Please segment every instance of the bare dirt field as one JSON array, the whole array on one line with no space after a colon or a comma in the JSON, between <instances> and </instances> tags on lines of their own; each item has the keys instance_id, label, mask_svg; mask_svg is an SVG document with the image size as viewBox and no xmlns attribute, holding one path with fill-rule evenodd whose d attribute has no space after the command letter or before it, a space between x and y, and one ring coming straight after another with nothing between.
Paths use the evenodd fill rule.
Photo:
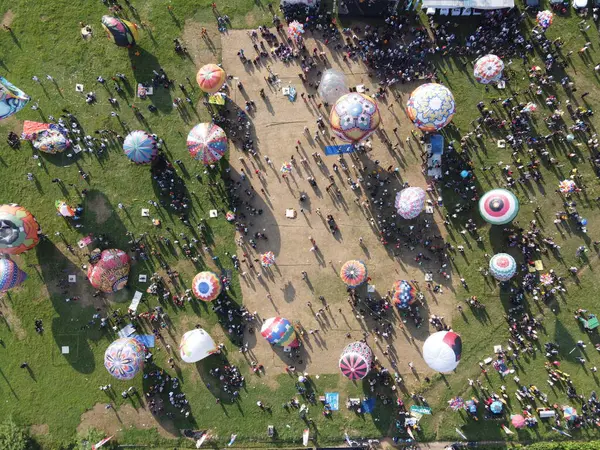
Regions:
<instances>
[{"instance_id":1,"label":"bare dirt field","mask_svg":"<svg viewBox=\"0 0 600 450\"><path fill-rule=\"evenodd\" d=\"M425 289L424 272L434 271L434 281L445 286L441 294L426 293L428 311L422 311L425 318L432 314L449 317L456 304L452 291L452 282L437 274L439 266L426 261L420 265L414 260L419 249L401 246L393 256L379 241L379 232L370 224L371 212L360 204L367 199L364 191L351 189L347 178L357 179L356 167L366 164L386 176L394 177L397 186L404 182L425 188L427 183L423 174L420 145L412 138L408 141L412 127L402 107L409 93L418 84L404 85L405 91L398 91L398 102L379 100L383 128L394 149L384 144L379 133L372 136L372 151L366 156L344 155L349 173L333 172L333 163L340 165L337 155L325 157L324 146L334 144L327 133L315 141L316 118L322 114L326 124L329 113L325 106L318 108L319 99L304 101L300 93L315 93L313 86L303 84L298 75L301 71L298 60L286 65L279 60L269 59L269 66L243 65L237 53L242 47L248 59L255 57L246 31L231 31L222 36L223 66L234 78L230 83L231 97L242 109L247 98L256 101L256 110L251 115L257 138L258 157L253 159L234 149L231 154L232 176L239 181L241 170L245 172L255 192L254 206L263 209L263 214L246 218L254 231L264 230L269 241L259 239L256 251L246 244L237 252L240 259L252 262L260 253L270 250L277 256L276 266L264 270L254 261L255 271L242 264L246 273L241 282L244 302L251 311L257 311L263 319L277 315L300 322L305 330L319 330L313 334L306 333L304 341L307 352L302 363L295 364L311 373L338 373L337 364L341 350L348 343L362 338L367 326L348 305L345 285L339 279L340 266L349 259L360 259L366 263L376 295L385 295L396 279L417 280ZM396 333L387 357L382 354L387 343L369 336L369 343L383 362L389 357L396 358L400 372L408 372L408 362L413 361L419 373L428 370L419 354L422 341L430 334L426 322L419 330L409 323L402 329L400 317L396 315L395 326ZM327 54L326 68L321 61L317 69L334 68L346 73L349 87L364 84L372 96L376 90L362 65L345 62L309 37L305 43L310 52L315 47ZM282 370L291 362L272 351L257 329L254 335L247 336L253 357L267 368ZM423 214L417 221L428 221L432 235L445 235L443 219L436 210L433 214ZM288 179L281 179L280 168L283 163L291 161L293 155L296 162ZM324 220L327 214L333 214L341 232L333 236ZM299 93L294 103L283 95L281 89L292 85ZM281 80L277 87L266 83L269 68ZM330 183L329 175L333 175L341 194L325 189ZM285 211L293 207L298 213L295 219L286 218ZM324 296L329 307L317 318L316 313L324 306L319 296ZM319 167L311 154L321 153L324 163ZM314 177L318 185L317 190L306 181L309 176ZM319 250L311 251L310 236L316 241ZM261 88L268 94L265 101L258 96ZM384 173L389 166L400 169L395 173ZM243 93L236 86L238 79L244 85ZM301 271L308 272L308 281L302 279ZM316 78L316 68L308 75ZM300 203L303 192L308 198ZM372 163L379 160L379 168ZM273 162L269 165L266 156Z\"/></svg>"}]
</instances>

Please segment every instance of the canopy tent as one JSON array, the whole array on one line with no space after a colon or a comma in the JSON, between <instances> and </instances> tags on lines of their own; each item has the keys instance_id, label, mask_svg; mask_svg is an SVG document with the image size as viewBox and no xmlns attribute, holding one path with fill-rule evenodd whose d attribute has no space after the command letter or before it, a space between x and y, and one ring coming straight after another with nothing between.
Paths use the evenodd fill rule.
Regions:
<instances>
[{"instance_id":1,"label":"canopy tent","mask_svg":"<svg viewBox=\"0 0 600 450\"><path fill-rule=\"evenodd\" d=\"M450 9L455 8L467 8L489 10L511 8L515 6L514 0L423 0L422 5L422 9L435 8L446 8Z\"/></svg>"}]
</instances>

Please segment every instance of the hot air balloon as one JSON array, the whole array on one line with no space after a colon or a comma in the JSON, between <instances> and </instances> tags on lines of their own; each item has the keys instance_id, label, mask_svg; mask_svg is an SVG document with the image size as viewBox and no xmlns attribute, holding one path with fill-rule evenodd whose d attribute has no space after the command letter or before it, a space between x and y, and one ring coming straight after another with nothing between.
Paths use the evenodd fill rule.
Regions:
<instances>
[{"instance_id":1,"label":"hot air balloon","mask_svg":"<svg viewBox=\"0 0 600 450\"><path fill-rule=\"evenodd\" d=\"M489 265L490 274L499 281L503 282L511 279L515 274L517 269L517 265L515 259L511 255L504 253L498 253L493 256L490 260Z\"/></svg>"},{"instance_id":2,"label":"hot air balloon","mask_svg":"<svg viewBox=\"0 0 600 450\"><path fill-rule=\"evenodd\" d=\"M102 17L102 25L108 39L112 41L116 45L120 47L126 47L130 48L135 45L138 38L138 25L123 19L122 19L106 15Z\"/></svg>"},{"instance_id":3,"label":"hot air balloon","mask_svg":"<svg viewBox=\"0 0 600 450\"><path fill-rule=\"evenodd\" d=\"M280 317L273 317L265 320L261 328L261 335L272 345L283 347L287 352L292 348L299 348L299 343L295 329L288 319Z\"/></svg>"},{"instance_id":4,"label":"hot air balloon","mask_svg":"<svg viewBox=\"0 0 600 450\"><path fill-rule=\"evenodd\" d=\"M287 30L288 34L289 37L296 40L303 34L304 34L304 25L297 21L292 21L289 25Z\"/></svg>"},{"instance_id":5,"label":"hot air balloon","mask_svg":"<svg viewBox=\"0 0 600 450\"><path fill-rule=\"evenodd\" d=\"M459 335L450 331L440 331L429 336L426 340L423 346L423 357L428 366L432 369L438 372L445 373L453 371L457 366L460 360L462 351L462 341Z\"/></svg>"},{"instance_id":6,"label":"hot air balloon","mask_svg":"<svg viewBox=\"0 0 600 450\"><path fill-rule=\"evenodd\" d=\"M519 201L513 193L505 189L493 189L482 196L479 202L479 211L483 219L493 225L502 225L510 222L517 216L519 209Z\"/></svg>"},{"instance_id":7,"label":"hot air balloon","mask_svg":"<svg viewBox=\"0 0 600 450\"><path fill-rule=\"evenodd\" d=\"M139 341L131 337L117 339L111 343L105 352L104 359L104 365L108 372L114 377L120 380L130 380L143 369L145 354L145 348Z\"/></svg>"},{"instance_id":8,"label":"hot air balloon","mask_svg":"<svg viewBox=\"0 0 600 450\"><path fill-rule=\"evenodd\" d=\"M11 254L20 254L36 246L39 241L40 228L34 216L23 207L16 204L5 204L0 206L0 253Z\"/></svg>"},{"instance_id":9,"label":"hot air balloon","mask_svg":"<svg viewBox=\"0 0 600 450\"><path fill-rule=\"evenodd\" d=\"M349 92L346 80L344 73L334 69L328 69L323 72L318 88L318 93L323 100L329 104L333 104L342 96Z\"/></svg>"},{"instance_id":10,"label":"hot air balloon","mask_svg":"<svg viewBox=\"0 0 600 450\"><path fill-rule=\"evenodd\" d=\"M227 149L227 136L222 128L212 123L200 123L193 128L189 133L187 139L187 147L190 154L194 159L201 162L205 165L210 165L219 161L223 156Z\"/></svg>"},{"instance_id":11,"label":"hot air balloon","mask_svg":"<svg viewBox=\"0 0 600 450\"><path fill-rule=\"evenodd\" d=\"M359 380L365 378L370 371L373 360L373 354L371 348L364 342L359 341L348 344L343 351L339 361L339 366L342 373L351 380Z\"/></svg>"},{"instance_id":12,"label":"hot air balloon","mask_svg":"<svg viewBox=\"0 0 600 450\"><path fill-rule=\"evenodd\" d=\"M344 95L337 100L330 113L330 121L332 132L340 139L345 142L352 143L357 143L367 138L379 127L381 120L379 109L375 101L370 97L366 95L358 93L350 93Z\"/></svg>"},{"instance_id":13,"label":"hot air balloon","mask_svg":"<svg viewBox=\"0 0 600 450\"><path fill-rule=\"evenodd\" d=\"M75 209L68 205L65 200L59 200L55 201L55 206L59 214L64 217L75 217L76 213Z\"/></svg>"},{"instance_id":14,"label":"hot air balloon","mask_svg":"<svg viewBox=\"0 0 600 450\"><path fill-rule=\"evenodd\" d=\"M117 249L108 249L101 252L98 248L92 252L87 275L92 287L105 293L111 293L116 292L122 289L127 285L130 268L130 258L124 251Z\"/></svg>"},{"instance_id":15,"label":"hot air balloon","mask_svg":"<svg viewBox=\"0 0 600 450\"><path fill-rule=\"evenodd\" d=\"M546 29L552 24L553 20L553 16L554 16L552 12L548 10L544 10L537 13L536 19L537 23L541 28Z\"/></svg>"},{"instance_id":16,"label":"hot air balloon","mask_svg":"<svg viewBox=\"0 0 600 450\"><path fill-rule=\"evenodd\" d=\"M137 164L147 164L153 161L158 154L158 150L156 141L153 136L141 130L137 130L128 134L125 139L123 146L124 153L131 161Z\"/></svg>"},{"instance_id":17,"label":"hot air balloon","mask_svg":"<svg viewBox=\"0 0 600 450\"><path fill-rule=\"evenodd\" d=\"M452 92L443 85L434 83L428 83L420 86L412 92L407 103L407 113L409 117L420 130L427 132L435 132L445 127L452 119L456 110L455 101Z\"/></svg>"},{"instance_id":18,"label":"hot air balloon","mask_svg":"<svg viewBox=\"0 0 600 450\"><path fill-rule=\"evenodd\" d=\"M0 292L5 292L23 283L27 278L27 274L18 267L16 263L7 257L5 258L0 258Z\"/></svg>"},{"instance_id":19,"label":"hot air balloon","mask_svg":"<svg viewBox=\"0 0 600 450\"><path fill-rule=\"evenodd\" d=\"M196 298L206 302L210 302L216 299L221 292L222 288L221 282L218 276L212 272L208 271L204 271L197 274L194 278L192 284L192 289Z\"/></svg>"},{"instance_id":20,"label":"hot air balloon","mask_svg":"<svg viewBox=\"0 0 600 450\"><path fill-rule=\"evenodd\" d=\"M207 93L212 94L217 93L226 81L226 73L221 67L215 64L207 64L200 68L196 77L197 82L201 90Z\"/></svg>"},{"instance_id":21,"label":"hot air balloon","mask_svg":"<svg viewBox=\"0 0 600 450\"><path fill-rule=\"evenodd\" d=\"M261 255L260 259L261 261L261 265L264 267L271 267L275 262L275 256L273 252L269 251Z\"/></svg>"},{"instance_id":22,"label":"hot air balloon","mask_svg":"<svg viewBox=\"0 0 600 450\"><path fill-rule=\"evenodd\" d=\"M416 298L417 290L408 281L404 280L399 280L394 283L392 290L392 299L393 303L400 309L406 309L415 302Z\"/></svg>"},{"instance_id":23,"label":"hot air balloon","mask_svg":"<svg viewBox=\"0 0 600 450\"><path fill-rule=\"evenodd\" d=\"M71 142L68 138L68 132L66 128L58 124L53 124L30 121L25 121L23 127L22 139L30 141L35 148L42 152L50 154L54 154L62 152L70 147Z\"/></svg>"},{"instance_id":24,"label":"hot air balloon","mask_svg":"<svg viewBox=\"0 0 600 450\"><path fill-rule=\"evenodd\" d=\"M426 193L421 187L408 187L397 193L395 201L395 206L398 214L405 219L412 219L417 217L423 209L425 205Z\"/></svg>"},{"instance_id":25,"label":"hot air balloon","mask_svg":"<svg viewBox=\"0 0 600 450\"><path fill-rule=\"evenodd\" d=\"M356 260L350 260L345 263L342 267L340 271L340 277L342 280L348 287L355 288L359 286L365 282L367 278L367 270L366 266L362 261Z\"/></svg>"},{"instance_id":26,"label":"hot air balloon","mask_svg":"<svg viewBox=\"0 0 600 450\"><path fill-rule=\"evenodd\" d=\"M179 348L181 359L188 363L194 363L199 361L216 352L218 349L212 337L203 329L196 328L185 333L182 337Z\"/></svg>"},{"instance_id":27,"label":"hot air balloon","mask_svg":"<svg viewBox=\"0 0 600 450\"><path fill-rule=\"evenodd\" d=\"M502 76L502 72L504 68L504 63L497 55L489 54L478 59L474 65L474 76L477 81L482 84L487 84L499 81Z\"/></svg>"},{"instance_id":28,"label":"hot air balloon","mask_svg":"<svg viewBox=\"0 0 600 450\"><path fill-rule=\"evenodd\" d=\"M19 111L30 101L30 97L3 77L0 77L0 120L6 119Z\"/></svg>"}]
</instances>

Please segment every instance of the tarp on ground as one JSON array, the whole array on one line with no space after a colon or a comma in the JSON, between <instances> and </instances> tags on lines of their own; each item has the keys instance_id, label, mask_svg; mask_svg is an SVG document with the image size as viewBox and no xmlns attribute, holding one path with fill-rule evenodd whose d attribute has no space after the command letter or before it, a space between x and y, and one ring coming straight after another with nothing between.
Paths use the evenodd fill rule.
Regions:
<instances>
[{"instance_id":1,"label":"tarp on ground","mask_svg":"<svg viewBox=\"0 0 600 450\"><path fill-rule=\"evenodd\" d=\"M511 8L515 7L514 0L423 0L422 5L422 9L433 8L467 8L489 10Z\"/></svg>"},{"instance_id":2,"label":"tarp on ground","mask_svg":"<svg viewBox=\"0 0 600 450\"><path fill-rule=\"evenodd\" d=\"M349 144L344 144L342 145L334 145L326 146L325 149L325 155L328 156L337 156L343 153L352 153L355 151L355 147L353 145Z\"/></svg>"}]
</instances>

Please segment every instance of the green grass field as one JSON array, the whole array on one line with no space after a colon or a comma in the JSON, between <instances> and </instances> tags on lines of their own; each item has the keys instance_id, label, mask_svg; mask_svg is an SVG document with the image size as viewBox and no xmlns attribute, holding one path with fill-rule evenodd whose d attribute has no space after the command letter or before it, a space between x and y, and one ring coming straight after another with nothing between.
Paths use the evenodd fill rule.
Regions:
<instances>
[{"instance_id":1,"label":"green grass field","mask_svg":"<svg viewBox=\"0 0 600 450\"><path fill-rule=\"evenodd\" d=\"M131 165L115 146L102 158L86 154L69 160L65 155L35 160L27 142L17 151L2 144L0 151L0 203L16 202L30 209L51 239L17 260L30 277L23 287L2 297L12 313L0 327L0 394L0 418L12 416L20 425L48 425L48 432L34 435L44 448L67 448L75 442L82 413L108 398L97 387L112 381L102 366L103 352L112 338L91 328L82 330L95 309L67 302L55 283L72 267L61 239L53 234L59 230L72 245L85 233L106 233L115 247L127 248L127 232L153 232L150 223L139 220L139 210L157 197L148 168ZM124 135L128 130L147 129L164 139L169 157L186 161L188 190L193 193L193 218L207 217L212 205L223 211L227 202L210 187L202 169L186 159L185 136L194 123L209 117L202 109L187 122L170 106L177 91L159 90L152 100L159 112L152 114L128 91L126 99L109 92L95 81L98 75L109 78L119 71L126 74L133 89L137 81L150 81L153 71L161 67L179 83L194 78L196 66L173 52L171 40L182 35L186 21L215 25L209 1L174 1L172 14L161 0L136 1L137 12L128 16L142 26L139 55L108 43L101 30L100 17L108 12L99 0L82 4L60 0L39 3L20 0L0 5L0 14L11 17L12 33L0 30L1 73L31 96L38 110L28 108L0 124L0 136L12 130L20 134L23 120L42 120L50 115L58 117L64 107L77 116L87 135L108 127ZM563 369L571 374L581 394L598 388L600 381L575 361L578 352L567 355L578 339L588 340L571 315L578 306L597 312L596 252L590 242L600 234L598 206L582 197L577 207L590 221L588 236L567 232L561 237L552 223L554 211L562 208L560 197L553 193L559 180L567 177L572 165L585 177L588 200L600 195L585 145L571 148L582 155L576 160L567 160L564 149L552 149L564 163L562 173L543 168L545 196L537 186L516 189L523 208L518 219L523 226L533 217L533 208L541 207L539 221L562 247L562 261L543 255L544 265L566 276L568 266L583 264L575 258L575 249L582 244L592 246L578 283L570 283L567 297L551 307L531 305L532 312L544 318L546 339L561 341ZM464 341L463 359L456 374L446 377L449 387L438 378L421 389L434 407L434 416L422 419L422 440L453 440L458 437L453 429L459 425L471 440L507 440L496 422L469 422L445 408L447 399L458 394L471 397L466 379L478 376L477 362L492 353L493 344L505 344L508 334L503 316L507 297L477 273L476 268L487 265L483 254L501 250L501 237L485 229L481 248L472 239L464 257L456 255L454 269L468 281L470 291L458 290L456 303L469 295L478 295L487 306L488 320L468 311L453 320ZM210 361L200 370L187 366L179 376L192 407L190 420L176 419L176 426L214 430L219 445L228 442L230 433L238 432L238 447L248 448L272 445L266 438L267 425L276 424L279 434L273 445L298 445L305 425L295 412L287 412L279 406L295 394L294 384L284 374L265 385L246 372L248 383L238 404L216 404L214 395L205 387ZM315 406L310 414L316 422L318 444L339 443L345 430L354 436L384 436L393 431L393 415L380 406L373 416L358 416L342 411L325 420ZM454 121L462 132L469 130L469 124L477 115L476 102L493 97L473 82L470 62L447 59L443 64L446 75L442 78L453 91L460 109ZM586 102L593 106L600 101L594 69L578 58L576 51L597 32L585 36L577 30L578 17L557 18L548 33L551 38L562 36L566 50L575 50L568 73L575 79L580 92L591 91ZM230 16L236 29L270 23L266 7L248 0L229 0L220 10ZM550 395L550 402L566 402L566 397L560 389L552 390L547 386L542 354L532 359L522 358L519 375L523 384L534 383ZM198 322L215 334L223 333L214 312L189 308L169 310L177 334ZM473 157L482 191L499 184L476 168L512 159L509 150L498 150L491 137L485 136L486 151ZM224 252L234 252L233 229L223 218L211 222L215 252L226 269L232 269ZM80 230L71 229L55 212L54 201L61 198L85 205L87 210ZM152 431L129 429L122 432L119 443L171 447L176 445ZM316 385L318 392L342 389L341 398L361 395L369 385L343 388L341 376L321 376ZM509 439L532 440L558 439L558 435L541 424L536 430L517 433ZM178 269L188 284L196 270L191 264L177 263L181 256L166 253L168 262ZM74 89L77 82L98 93L98 104L88 105ZM517 60L511 67L517 75L510 87L527 86L525 70ZM92 24L96 36L88 43L79 37L79 21ZM121 123L110 115L109 96L119 97ZM163 222L177 233L185 230L176 216L164 215ZM136 281L138 273L152 273L154 263L137 264L129 280ZM272 416L255 407L256 399L267 399L273 407ZM148 122L139 124L129 105L136 102ZM231 362L243 361L234 344L226 341ZM46 331L43 337L34 332L34 318L43 318ZM146 289L133 281L121 300L128 302L135 289ZM589 346L589 367L600 363L600 358ZM496 390L503 383L497 375L490 373L489 382ZM33 378L18 366L23 360L31 365ZM90 174L90 185L78 175L79 166ZM594 438L596 434L586 430L576 434L581 439ZM457 229L450 230L455 245L463 240ZM231 294L240 302L238 282L234 280ZM66 192L50 181L57 176L64 181ZM72 347L68 358L59 353L63 344ZM116 393L131 384L113 382ZM537 128L543 129L543 110L537 116ZM91 191L83 201L78 194L84 187ZM197 89L190 93L195 104L201 95ZM139 376L133 384L142 390L144 380ZM26 181L27 172L35 174L35 182ZM519 406L513 396L511 409L518 412ZM129 403L118 395L114 405ZM34 74L42 80L41 85L31 80ZM465 19L458 29L471 27ZM591 57L597 56L597 45L593 45ZM212 266L212 262L204 261L198 267ZM120 202L126 205L125 211L115 207ZM219 173L211 176L221 184ZM56 83L45 80L48 73ZM125 309L127 303L113 305Z\"/></svg>"}]
</instances>

